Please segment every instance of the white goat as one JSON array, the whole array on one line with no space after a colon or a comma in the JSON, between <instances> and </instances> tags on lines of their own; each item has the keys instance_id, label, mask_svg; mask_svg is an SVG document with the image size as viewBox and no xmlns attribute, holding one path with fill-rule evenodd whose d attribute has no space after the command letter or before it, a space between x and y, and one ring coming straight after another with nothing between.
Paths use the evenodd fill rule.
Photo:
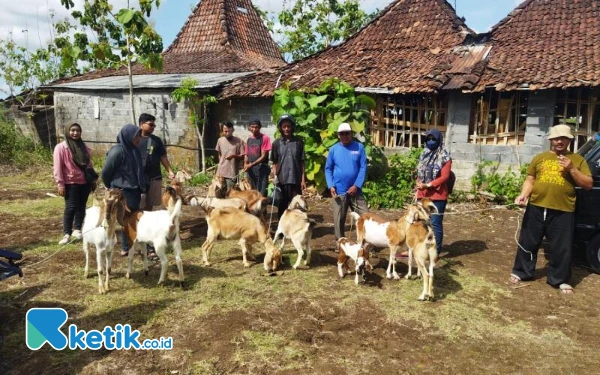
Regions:
<instances>
[{"instance_id":1,"label":"white goat","mask_svg":"<svg viewBox=\"0 0 600 375\"><path fill-rule=\"evenodd\" d=\"M338 254L339 252L337 264L339 277L342 278L347 274L351 273L348 264L348 260L351 259L355 262L355 284L359 285L359 274L362 275L363 280L365 280L365 270L372 272L373 268L369 260L370 252L368 248L360 244L351 241L345 237L341 237L337 242Z\"/></svg>"},{"instance_id":2,"label":"white goat","mask_svg":"<svg viewBox=\"0 0 600 375\"><path fill-rule=\"evenodd\" d=\"M312 236L312 230L316 224L314 220L309 219L306 213L307 207L306 201L300 195L296 195L292 200L289 205L280 218L276 232L273 238L273 242L276 243L279 237L282 236L280 251L283 249L286 237L291 240L298 253L298 257L292 268L296 269L299 267L304 254L302 246L306 246L307 252L306 258L304 265L308 266L310 263L311 255L310 240Z\"/></svg>"},{"instance_id":3,"label":"white goat","mask_svg":"<svg viewBox=\"0 0 600 375\"><path fill-rule=\"evenodd\" d=\"M86 210L86 214L82 229L83 235L83 248L86 258L84 273L84 277L88 278L90 245L92 245L96 248L96 252L99 292L101 295L109 291L109 280L111 271L113 251L116 243L115 229L117 221L117 212L120 205L124 202L124 198L120 190L112 188L106 191L104 198L102 202L98 202L94 199L94 205ZM102 275L105 271L105 279L103 283Z\"/></svg>"},{"instance_id":4,"label":"white goat","mask_svg":"<svg viewBox=\"0 0 600 375\"><path fill-rule=\"evenodd\" d=\"M181 255L182 251L179 230L179 224L182 211L182 198L178 196L174 189L167 187L167 191L171 194L171 198L168 204L168 210L135 212L125 217L126 224L124 228L126 232L130 246L129 252L127 278L131 278L133 259L136 247L140 249L142 254L144 271L148 274L147 253L146 247L141 244L152 244L158 257L160 258L161 268L161 272L158 284L163 284L166 278L168 261L166 251L169 244L173 247L179 274L180 285L184 287L184 276Z\"/></svg>"},{"instance_id":5,"label":"white goat","mask_svg":"<svg viewBox=\"0 0 600 375\"><path fill-rule=\"evenodd\" d=\"M413 222L420 220L428 221L431 212L437 213L437 209L431 200L425 198L418 202L409 206L407 212L401 218L396 221L392 221L384 219L372 213L365 213L362 216L352 211L351 215L356 222L357 234L357 242L361 244L365 242L377 247L388 247L390 251L389 263L386 272L386 278L400 279L399 275L396 271L396 254L400 247L404 245L406 241L406 234L409 227ZM412 256L409 250L409 259Z\"/></svg>"}]
</instances>

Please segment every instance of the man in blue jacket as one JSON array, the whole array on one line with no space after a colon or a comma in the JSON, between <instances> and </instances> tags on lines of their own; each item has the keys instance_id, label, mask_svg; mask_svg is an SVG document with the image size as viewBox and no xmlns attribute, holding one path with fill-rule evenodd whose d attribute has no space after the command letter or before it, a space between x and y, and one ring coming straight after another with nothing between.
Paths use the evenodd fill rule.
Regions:
<instances>
[{"instance_id":1,"label":"man in blue jacket","mask_svg":"<svg viewBox=\"0 0 600 375\"><path fill-rule=\"evenodd\" d=\"M367 204L361 190L365 181L367 168L367 160L364 146L359 142L353 139L352 129L348 123L342 123L338 128L338 133L339 142L330 148L325 167L325 172L327 184L333 198L333 215L336 240L344 236L344 229L348 207L357 213L362 214L368 211Z\"/></svg>"}]
</instances>

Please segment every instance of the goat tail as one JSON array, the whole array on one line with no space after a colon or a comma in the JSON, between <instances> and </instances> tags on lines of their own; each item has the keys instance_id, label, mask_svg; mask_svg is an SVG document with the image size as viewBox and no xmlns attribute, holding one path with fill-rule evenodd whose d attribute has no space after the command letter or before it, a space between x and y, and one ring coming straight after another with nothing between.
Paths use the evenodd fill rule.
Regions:
<instances>
[{"instance_id":1,"label":"goat tail","mask_svg":"<svg viewBox=\"0 0 600 375\"><path fill-rule=\"evenodd\" d=\"M359 214L356 212L350 212L351 217L353 221L352 222L351 224L357 223L360 218L360 214Z\"/></svg>"}]
</instances>

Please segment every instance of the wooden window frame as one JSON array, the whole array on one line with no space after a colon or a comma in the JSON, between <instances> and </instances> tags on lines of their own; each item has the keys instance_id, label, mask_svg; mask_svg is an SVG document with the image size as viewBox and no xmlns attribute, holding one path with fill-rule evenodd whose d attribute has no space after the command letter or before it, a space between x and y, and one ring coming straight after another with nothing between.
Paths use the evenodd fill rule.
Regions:
<instances>
[{"instance_id":1,"label":"wooden window frame","mask_svg":"<svg viewBox=\"0 0 600 375\"><path fill-rule=\"evenodd\" d=\"M474 107L475 109L475 114L472 118L469 133L469 139L470 143L486 145L520 145L524 144L527 116L529 95L529 91L522 91L500 92L492 89L488 89L476 99Z\"/></svg>"}]
</instances>

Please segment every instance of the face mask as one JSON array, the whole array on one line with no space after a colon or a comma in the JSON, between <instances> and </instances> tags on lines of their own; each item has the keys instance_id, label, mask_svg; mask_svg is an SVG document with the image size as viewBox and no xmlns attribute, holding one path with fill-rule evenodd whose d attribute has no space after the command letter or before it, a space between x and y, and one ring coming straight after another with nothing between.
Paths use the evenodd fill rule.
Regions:
<instances>
[{"instance_id":1,"label":"face mask","mask_svg":"<svg viewBox=\"0 0 600 375\"><path fill-rule=\"evenodd\" d=\"M427 140L425 144L428 149L430 150L434 150L438 148L440 144L441 143L437 140Z\"/></svg>"}]
</instances>

